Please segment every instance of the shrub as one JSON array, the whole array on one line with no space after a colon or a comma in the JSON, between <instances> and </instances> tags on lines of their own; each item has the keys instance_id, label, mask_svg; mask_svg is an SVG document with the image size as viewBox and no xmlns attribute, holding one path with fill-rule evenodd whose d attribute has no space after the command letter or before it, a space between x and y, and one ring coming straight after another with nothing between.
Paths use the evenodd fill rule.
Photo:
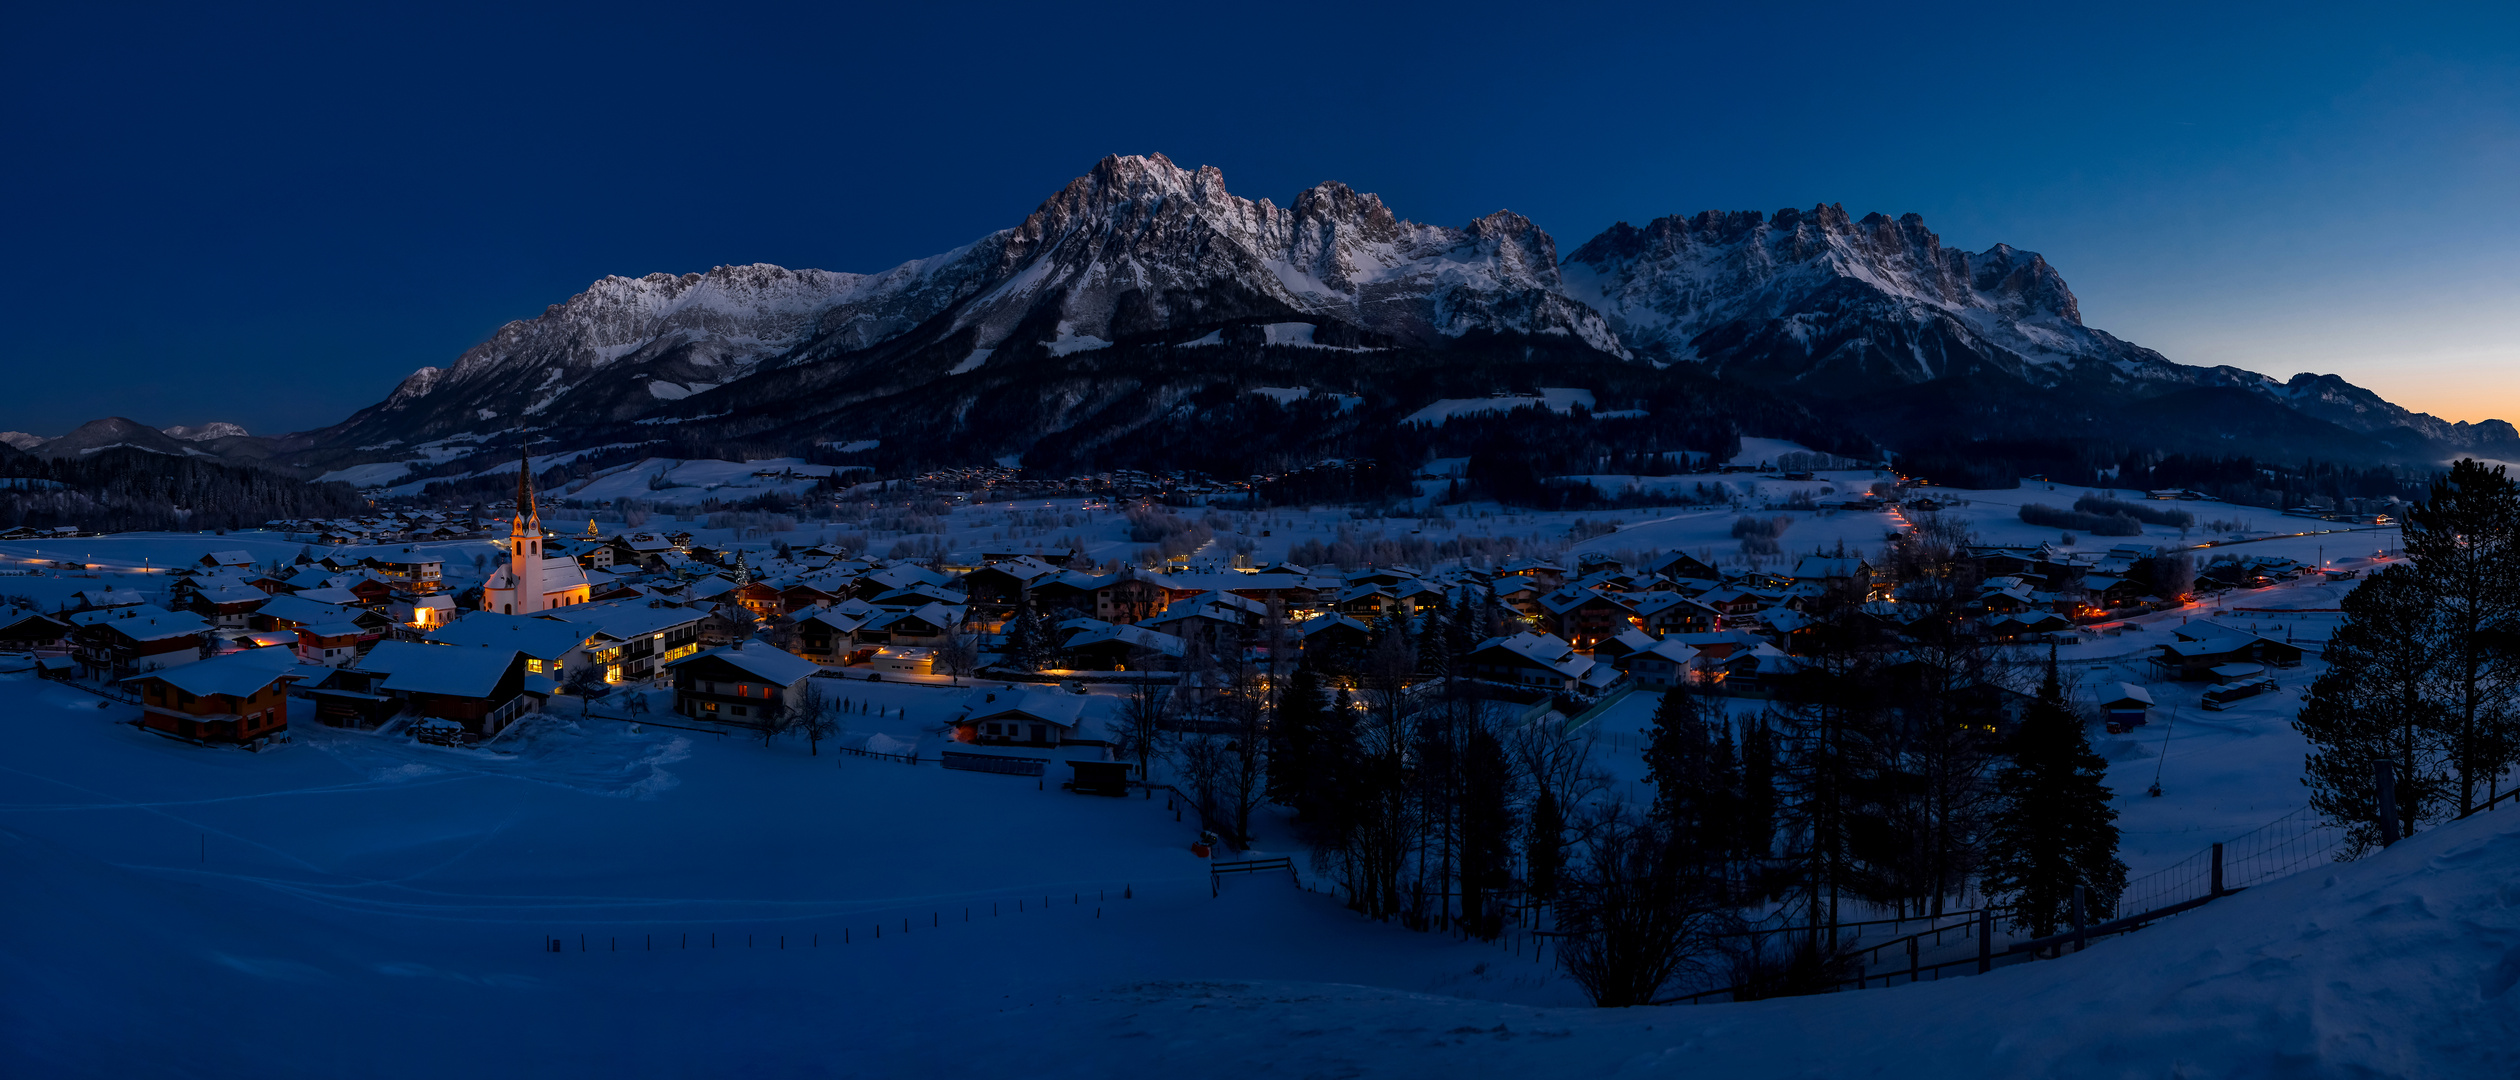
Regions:
<instances>
[{"instance_id":1,"label":"shrub","mask_svg":"<svg viewBox=\"0 0 2520 1080\"><path fill-rule=\"evenodd\" d=\"M2194 526L2195 518L2191 513L2176 508L2151 506L2139 503L2133 503L2096 495L2083 495L2074 505L2075 511L2107 517L2127 517L2143 523L2176 528L2188 528Z\"/></svg>"},{"instance_id":2,"label":"shrub","mask_svg":"<svg viewBox=\"0 0 2520 1080\"><path fill-rule=\"evenodd\" d=\"M2096 536L2133 536L2141 534L2141 526L2135 518L2122 515L2104 515L2057 508L2035 503L2023 505L2019 512L2020 520L2033 525L2081 532Z\"/></svg>"}]
</instances>

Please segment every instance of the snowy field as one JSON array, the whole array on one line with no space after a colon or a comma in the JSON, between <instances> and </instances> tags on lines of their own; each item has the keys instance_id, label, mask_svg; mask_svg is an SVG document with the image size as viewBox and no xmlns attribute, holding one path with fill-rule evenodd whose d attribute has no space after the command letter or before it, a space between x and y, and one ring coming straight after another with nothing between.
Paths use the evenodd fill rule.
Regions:
<instances>
[{"instance_id":1,"label":"snowy field","mask_svg":"<svg viewBox=\"0 0 2520 1080\"><path fill-rule=\"evenodd\" d=\"M1520 940L1474 946L1367 921L1280 876L1227 879L1218 897L1165 801L1088 799L1010 778L939 770L651 724L548 715L483 752L298 724L295 742L261 755L180 745L123 725L129 708L22 675L0 675L0 860L0 1076L245 1075L1422 1076L1681 1072L1755 1076L2512 1075L2520 1065L2520 813L2491 814L2368 860L2263 886L2074 958L1922 987L1738 1005L1598 1012ZM2309 644L2326 637L2347 584L2312 580L2226 595L2060 649L2066 671L2088 689L2121 679L2151 685L2161 705L2133 736L2101 736L2132 873L2141 876L2300 809L2303 742L2288 724L2318 661L2276 673L2284 691L2206 714L2195 686L2152 681L2140 661L2181 622L2208 618ZM1740 507L1536 514L1465 503L1439 521L1296 508L1216 515L1217 537L1193 563L1275 562L1304 545L1509 537L1532 553L1707 551L1736 566L1735 514L1788 515L1785 552L1878 549L1896 514L1785 509L1796 492L1857 494L1877 478L1863 469L1790 482L1740 474L1684 479L1733 484ZM921 531L879 532L807 521L785 529L652 514L643 527L690 529L710 547L808 546L862 533L872 554L913 538L940 551L1080 545L1093 560L1128 560L1142 548L1121 513L1073 499L956 505ZM163 603L164 567L226 549L292 559L302 539L246 531L0 543L0 591L51 607L82 588L134 588ZM2247 541L2201 551L2352 561L2398 544L2394 530L2349 531L2213 503L2180 503L2194 514L2248 518ZM844 745L934 745L958 690L845 681L834 692L883 715L851 714ZM2057 540L2016 520L2022 502L2069 506L2080 490L1932 491L1987 540ZM1596 717L1597 760L1629 794L1654 695L1636 693ZM496 564L494 541L434 542L457 589ZM2182 541L2177 529L2081 540L2081 549ZM1302 854L1273 818L1253 855ZM686 477L749 483L758 464ZM1744 447L1768 460L1795 447Z\"/></svg>"},{"instance_id":2,"label":"snowy field","mask_svg":"<svg viewBox=\"0 0 2520 1080\"><path fill-rule=\"evenodd\" d=\"M1083 798L1021 782L619 722L546 718L491 752L426 748L391 738L301 726L296 742L266 754L201 749L134 731L80 690L0 676L0 727L13 751L0 773L0 918L0 1073L29 1076L170 1076L509 1075L1053 1076L1592 1075L1624 1072L1770 1076L2507 1075L2520 1061L2520 812L2431 831L2380 857L2267 885L2076 957L1924 986L1760 1003L1611 1011L1584 1008L1525 951L1457 943L1366 921L1278 876L1227 880L1217 898L1163 801Z\"/></svg>"}]
</instances>

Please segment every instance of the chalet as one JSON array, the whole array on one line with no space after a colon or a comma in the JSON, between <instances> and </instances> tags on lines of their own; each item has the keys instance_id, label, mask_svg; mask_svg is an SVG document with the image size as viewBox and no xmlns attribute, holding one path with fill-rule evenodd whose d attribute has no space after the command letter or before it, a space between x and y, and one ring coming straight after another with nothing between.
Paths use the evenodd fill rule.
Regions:
<instances>
[{"instance_id":1,"label":"chalet","mask_svg":"<svg viewBox=\"0 0 2520 1080\"><path fill-rule=\"evenodd\" d=\"M147 602L138 590L103 588L76 591L70 597L73 608L84 610L91 610L141 606Z\"/></svg>"},{"instance_id":2,"label":"chalet","mask_svg":"<svg viewBox=\"0 0 2520 1080\"><path fill-rule=\"evenodd\" d=\"M905 564L887 567L866 574L859 579L855 588L855 594L858 598L871 600L888 593L925 586L941 590L951 584L948 578L925 568Z\"/></svg>"},{"instance_id":3,"label":"chalet","mask_svg":"<svg viewBox=\"0 0 2520 1080\"><path fill-rule=\"evenodd\" d=\"M1180 659L1187 654L1187 639L1142 626L1108 623L1097 620L1076 620L1061 627L1075 627L1062 646L1069 668L1083 670L1139 670L1152 662Z\"/></svg>"},{"instance_id":4,"label":"chalet","mask_svg":"<svg viewBox=\"0 0 2520 1080\"><path fill-rule=\"evenodd\" d=\"M254 561L250 553L242 550L228 550L206 553L197 561L197 565L207 568L231 568L241 570L250 570L254 565Z\"/></svg>"},{"instance_id":5,"label":"chalet","mask_svg":"<svg viewBox=\"0 0 2520 1080\"><path fill-rule=\"evenodd\" d=\"M974 609L974 617L980 621L995 624L1013 617L1018 604L1026 601L1034 582L1057 577L1062 571L1042 561L1027 556L988 563L964 575L958 582Z\"/></svg>"},{"instance_id":6,"label":"chalet","mask_svg":"<svg viewBox=\"0 0 2520 1080\"><path fill-rule=\"evenodd\" d=\"M1705 562L1684 553L1675 552L1659 560L1649 563L1645 568L1648 572L1672 579L1689 579L1719 581L1724 577L1721 572Z\"/></svg>"},{"instance_id":7,"label":"chalet","mask_svg":"<svg viewBox=\"0 0 2520 1080\"><path fill-rule=\"evenodd\" d=\"M1029 595L1035 610L1047 616L1064 610L1088 615L1096 610L1096 591L1108 580L1096 575L1074 571L1064 571L1058 574L1036 580L1030 585Z\"/></svg>"},{"instance_id":8,"label":"chalet","mask_svg":"<svg viewBox=\"0 0 2520 1080\"><path fill-rule=\"evenodd\" d=\"M1504 574L1530 577L1543 590L1553 590L1565 583L1565 568L1541 559L1521 559L1506 564L1501 568Z\"/></svg>"},{"instance_id":9,"label":"chalet","mask_svg":"<svg viewBox=\"0 0 2520 1080\"><path fill-rule=\"evenodd\" d=\"M512 650L402 641L382 641L354 665L356 670L378 677L368 684L370 692L392 699L413 716L454 721L476 736L494 735L538 703L527 691L526 656Z\"/></svg>"},{"instance_id":10,"label":"chalet","mask_svg":"<svg viewBox=\"0 0 2520 1080\"><path fill-rule=\"evenodd\" d=\"M427 641L443 645L493 649L518 653L525 658L524 669L527 673L560 681L570 665L589 662L584 648L590 635L586 628L563 620L475 611L454 622L427 633Z\"/></svg>"},{"instance_id":11,"label":"chalet","mask_svg":"<svg viewBox=\"0 0 2520 1080\"><path fill-rule=\"evenodd\" d=\"M666 665L674 681L676 713L691 718L760 727L785 713L818 668L809 661L762 643L723 646L680 658Z\"/></svg>"},{"instance_id":12,"label":"chalet","mask_svg":"<svg viewBox=\"0 0 2520 1080\"><path fill-rule=\"evenodd\" d=\"M1648 633L1660 636L1675 633L1689 633L1715 630L1722 622L1722 613L1692 597L1675 592L1646 592L1628 595L1624 600Z\"/></svg>"},{"instance_id":13,"label":"chalet","mask_svg":"<svg viewBox=\"0 0 2520 1080\"><path fill-rule=\"evenodd\" d=\"M1222 592L1208 592L1174 602L1163 614L1140 622L1139 626L1185 638L1222 635L1230 636L1244 630L1257 629L1269 611L1264 603Z\"/></svg>"},{"instance_id":14,"label":"chalet","mask_svg":"<svg viewBox=\"0 0 2520 1080\"><path fill-rule=\"evenodd\" d=\"M1297 633L1307 654L1319 651L1331 653L1362 650L1370 643L1371 629L1359 621L1337 614L1323 614L1298 625Z\"/></svg>"},{"instance_id":15,"label":"chalet","mask_svg":"<svg viewBox=\"0 0 2520 1080\"><path fill-rule=\"evenodd\" d=\"M810 661L825 666L838 666L856 662L855 632L866 620L861 616L825 609L806 613L795 622L795 653Z\"/></svg>"},{"instance_id":16,"label":"chalet","mask_svg":"<svg viewBox=\"0 0 2520 1080\"><path fill-rule=\"evenodd\" d=\"M270 594L252 585L232 580L219 580L203 584L193 589L185 607L216 626L228 629L242 629L248 626L251 615L272 598Z\"/></svg>"},{"instance_id":17,"label":"chalet","mask_svg":"<svg viewBox=\"0 0 2520 1080\"><path fill-rule=\"evenodd\" d=\"M870 618L855 632L858 644L936 646L943 644L962 623L962 612L941 604L931 603L911 611L885 611Z\"/></svg>"},{"instance_id":18,"label":"chalet","mask_svg":"<svg viewBox=\"0 0 2520 1080\"><path fill-rule=\"evenodd\" d=\"M1330 605L1330 610L1340 615L1362 622L1371 623L1402 610L1402 602L1390 587L1370 582L1346 586L1336 595Z\"/></svg>"},{"instance_id":19,"label":"chalet","mask_svg":"<svg viewBox=\"0 0 2520 1080\"><path fill-rule=\"evenodd\" d=\"M1982 631L1989 636L1998 639L2009 639L2025 636L2057 633L2071 628L2072 622L2061 614L2042 610L2025 610L2012 613L1990 615L1981 619L1979 624Z\"/></svg>"},{"instance_id":20,"label":"chalet","mask_svg":"<svg viewBox=\"0 0 2520 1080\"><path fill-rule=\"evenodd\" d=\"M834 584L829 590L822 585L800 580L784 584L779 589L779 614L794 614L811 609L827 607L847 597L847 588Z\"/></svg>"},{"instance_id":21,"label":"chalet","mask_svg":"<svg viewBox=\"0 0 2520 1080\"><path fill-rule=\"evenodd\" d=\"M309 598L308 591L321 595L321 590L304 590L295 594L271 597L254 612L249 621L254 630L292 631L302 626L347 621L358 621L359 616L366 613L355 605L329 603Z\"/></svg>"},{"instance_id":22,"label":"chalet","mask_svg":"<svg viewBox=\"0 0 2520 1080\"><path fill-rule=\"evenodd\" d=\"M1724 692L1733 696L1756 697L1772 696L1794 672L1802 669L1801 662L1771 645L1759 643L1713 663L1710 668Z\"/></svg>"},{"instance_id":23,"label":"chalet","mask_svg":"<svg viewBox=\"0 0 2520 1080\"><path fill-rule=\"evenodd\" d=\"M591 550L601 553L593 557L601 562L589 564L599 569L615 566L628 566L651 570L663 569L665 555L675 552L677 546L665 537L655 533L640 532L611 536Z\"/></svg>"},{"instance_id":24,"label":"chalet","mask_svg":"<svg viewBox=\"0 0 2520 1080\"><path fill-rule=\"evenodd\" d=\"M65 647L72 625L62 618L25 608L0 606L0 651L17 652L49 651Z\"/></svg>"},{"instance_id":25,"label":"chalet","mask_svg":"<svg viewBox=\"0 0 2520 1080\"><path fill-rule=\"evenodd\" d=\"M1699 654L1696 649L1676 639L1664 638L1655 640L1651 647L1625 655L1615 662L1641 687L1652 689L1669 689L1694 680Z\"/></svg>"},{"instance_id":26,"label":"chalet","mask_svg":"<svg viewBox=\"0 0 2520 1080\"><path fill-rule=\"evenodd\" d=\"M1498 577L1489 583L1490 592L1501 602L1527 615L1535 615L1538 611L1538 599L1547 590L1534 578L1518 575Z\"/></svg>"},{"instance_id":27,"label":"chalet","mask_svg":"<svg viewBox=\"0 0 2520 1080\"><path fill-rule=\"evenodd\" d=\"M273 650L249 650L167 670L146 673L122 680L137 690L142 702L141 726L172 736L209 742L246 743L284 732L288 724L288 687L300 675L284 656L267 656Z\"/></svg>"},{"instance_id":28,"label":"chalet","mask_svg":"<svg viewBox=\"0 0 2520 1080\"><path fill-rule=\"evenodd\" d=\"M376 573L391 588L418 595L428 595L441 590L443 578L443 557L410 547L377 550L362 558L362 564Z\"/></svg>"},{"instance_id":29,"label":"chalet","mask_svg":"<svg viewBox=\"0 0 2520 1080\"><path fill-rule=\"evenodd\" d=\"M767 582L758 580L735 587L731 596L734 602L761 619L784 613L781 603L781 589Z\"/></svg>"},{"instance_id":30,"label":"chalet","mask_svg":"<svg viewBox=\"0 0 2520 1080\"><path fill-rule=\"evenodd\" d=\"M1791 577L1798 583L1812 583L1828 589L1857 588L1870 592L1874 577L1872 568L1862 558L1806 556L1799 559Z\"/></svg>"},{"instance_id":31,"label":"chalet","mask_svg":"<svg viewBox=\"0 0 2520 1080\"><path fill-rule=\"evenodd\" d=\"M354 623L346 622L301 626L296 629L295 651L301 662L312 666L337 667L349 665L357 659L359 647L366 642L376 640L378 636Z\"/></svg>"},{"instance_id":32,"label":"chalet","mask_svg":"<svg viewBox=\"0 0 2520 1080\"><path fill-rule=\"evenodd\" d=\"M1578 654L1567 642L1546 633L1531 632L1488 639L1475 647L1465 659L1467 669L1475 678L1552 690L1574 690L1594 666L1592 661Z\"/></svg>"},{"instance_id":33,"label":"chalet","mask_svg":"<svg viewBox=\"0 0 2520 1080\"><path fill-rule=\"evenodd\" d=\"M2304 652L2299 646L2258 635L2236 632L2208 632L2189 639L2190 631L2181 631L2182 640L2155 646L2160 652L2152 661L2155 671L2165 677L2188 681L2223 681L2229 677L2217 673L2214 669L2237 664L2291 666L2300 662Z\"/></svg>"},{"instance_id":34,"label":"chalet","mask_svg":"<svg viewBox=\"0 0 2520 1080\"><path fill-rule=\"evenodd\" d=\"M1169 604L1163 586L1145 577L1124 575L1107 581L1095 590L1094 616L1106 622L1133 623L1160 614Z\"/></svg>"},{"instance_id":35,"label":"chalet","mask_svg":"<svg viewBox=\"0 0 2520 1080\"><path fill-rule=\"evenodd\" d=\"M71 613L69 619L74 654L83 666L94 672L122 676L146 669L170 668L199 660L203 643L209 639L211 626L195 614L172 611L146 604Z\"/></svg>"},{"instance_id":36,"label":"chalet","mask_svg":"<svg viewBox=\"0 0 2520 1080\"><path fill-rule=\"evenodd\" d=\"M1635 628L1638 620L1633 609L1621 600L1593 589L1561 589L1545 595L1539 599L1541 627L1572 643L1580 650L1589 650L1598 642Z\"/></svg>"},{"instance_id":37,"label":"chalet","mask_svg":"<svg viewBox=\"0 0 2520 1080\"><path fill-rule=\"evenodd\" d=\"M384 605L383 610L387 617L397 623L424 631L441 627L453 621L457 613L452 597L441 594L394 600Z\"/></svg>"},{"instance_id":38,"label":"chalet","mask_svg":"<svg viewBox=\"0 0 2520 1080\"><path fill-rule=\"evenodd\" d=\"M1082 714L1088 698L1044 689L991 688L974 691L965 702L961 714L952 723L954 740L961 743L984 746L1018 746L1047 748L1063 746L1106 746Z\"/></svg>"}]
</instances>

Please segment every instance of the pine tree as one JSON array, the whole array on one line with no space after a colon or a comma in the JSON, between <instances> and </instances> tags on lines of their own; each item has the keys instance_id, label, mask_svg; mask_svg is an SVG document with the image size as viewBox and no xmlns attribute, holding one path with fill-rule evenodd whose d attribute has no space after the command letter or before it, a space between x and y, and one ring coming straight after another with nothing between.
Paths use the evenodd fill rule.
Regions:
<instances>
[{"instance_id":1,"label":"pine tree","mask_svg":"<svg viewBox=\"0 0 2520 1080\"><path fill-rule=\"evenodd\" d=\"M1501 739L1484 724L1474 724L1464 739L1459 763L1460 789L1458 814L1460 838L1457 878L1461 897L1460 914L1463 927L1472 935L1493 939L1501 930L1501 919L1490 901L1495 893L1508 885L1511 878L1511 841L1518 825L1512 804L1516 776Z\"/></svg>"},{"instance_id":2,"label":"pine tree","mask_svg":"<svg viewBox=\"0 0 2520 1080\"><path fill-rule=\"evenodd\" d=\"M1566 819L1552 786L1541 782L1535 796L1525 843L1525 862L1529 888L1533 897L1545 900L1555 895L1564 874Z\"/></svg>"},{"instance_id":3,"label":"pine tree","mask_svg":"<svg viewBox=\"0 0 2520 1080\"><path fill-rule=\"evenodd\" d=\"M1774 733L1761 718L1753 718L1745 723L1741 739L1742 776L1741 795L1734 822L1736 831L1735 847L1741 857L1752 860L1765 860L1773 855L1777 810L1777 748Z\"/></svg>"},{"instance_id":4,"label":"pine tree","mask_svg":"<svg viewBox=\"0 0 2520 1080\"><path fill-rule=\"evenodd\" d=\"M2463 813L2476 805L2478 789L2502 774L2520 748L2520 710L2514 710L2514 695L2520 695L2520 651L2506 646L2520 628L2520 489L2500 465L2489 470L2473 459L2463 459L2434 481L2427 501L2408 510L2403 526L2405 551L2426 588L2434 617L2429 635L2448 707L2459 807Z\"/></svg>"},{"instance_id":5,"label":"pine tree","mask_svg":"<svg viewBox=\"0 0 2520 1080\"><path fill-rule=\"evenodd\" d=\"M1268 798L1297 812L1299 820L1319 816L1318 789L1325 777L1322 760L1326 714L1319 675L1307 659L1298 663L1287 690L1281 696L1268 734L1270 767L1267 786Z\"/></svg>"},{"instance_id":6,"label":"pine tree","mask_svg":"<svg viewBox=\"0 0 2520 1080\"><path fill-rule=\"evenodd\" d=\"M1713 738L1709 729L1707 701L1692 689L1681 687L1664 691L1649 728L1643 753L1647 781L1655 790L1649 819L1688 857L1701 857L1729 846L1714 830L1715 823L1725 816L1717 805L1730 799L1730 791L1718 791Z\"/></svg>"},{"instance_id":7,"label":"pine tree","mask_svg":"<svg viewBox=\"0 0 2520 1080\"><path fill-rule=\"evenodd\" d=\"M2125 886L2126 870L2117 855L2118 832L2105 778L2106 761L2091 750L2084 723L2069 704L2052 656L2043 685L2025 711L2011 743L2013 762L1997 774L1999 806L1990 827L1982 879L1986 892L2012 906L2011 923L2034 936L2052 935L2067 924L2076 886L2084 887L2087 917L2096 920L2110 917Z\"/></svg>"},{"instance_id":8,"label":"pine tree","mask_svg":"<svg viewBox=\"0 0 2520 1080\"><path fill-rule=\"evenodd\" d=\"M1008 621L1003 659L1025 672L1037 672L1046 666L1049 659L1050 645L1048 630L1026 592L1017 602L1015 615Z\"/></svg>"},{"instance_id":9,"label":"pine tree","mask_svg":"<svg viewBox=\"0 0 2520 1080\"><path fill-rule=\"evenodd\" d=\"M1418 649L1421 671L1447 680L1455 674L1456 655L1451 646L1453 615L1448 592L1419 621Z\"/></svg>"},{"instance_id":10,"label":"pine tree","mask_svg":"<svg viewBox=\"0 0 2520 1080\"><path fill-rule=\"evenodd\" d=\"M2311 743L2302 782L2311 789L2311 804L2329 820L2345 827L2357 852L2379 842L2373 761L2392 761L2400 834L2412 835L2420 824L2445 816L2458 783L2457 741L2448 726L2427 629L2435 614L2424 580L2413 567L2398 564L2372 576L2343 599L2343 617L2322 653L2330 667L2316 679L2294 725Z\"/></svg>"}]
</instances>

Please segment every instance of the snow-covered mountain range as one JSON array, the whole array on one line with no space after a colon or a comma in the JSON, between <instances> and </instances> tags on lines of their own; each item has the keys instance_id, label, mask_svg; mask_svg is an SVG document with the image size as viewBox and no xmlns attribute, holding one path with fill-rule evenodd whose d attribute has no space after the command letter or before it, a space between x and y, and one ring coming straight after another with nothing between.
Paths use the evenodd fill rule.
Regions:
<instances>
[{"instance_id":1,"label":"snow-covered mountain range","mask_svg":"<svg viewBox=\"0 0 2520 1080\"><path fill-rule=\"evenodd\" d=\"M2064 278L2039 255L2000 244L1979 253L1948 249L1917 215L1852 217L1840 207L1699 214L1610 227L1560 260L1552 237L1524 217L1503 210L1456 228L1403 221L1377 197L1327 182L1302 192L1286 207L1233 195L1216 168L1185 169L1157 155L1108 157L1046 200L1017 226L875 275L737 265L697 274L607 278L535 318L511 323L446 367L417 370L381 402L330 428L281 439L281 448L338 463L524 427L585 445L658 435L658 426L733 416L707 431L793 441L815 435L817 409L890 395L892 412L974 408L971 387L1145 356L1130 350L1232 342L1477 358L1547 345L1570 380L1589 370L1689 367L1798 400L1827 401L1894 387L2012 386L2132 397L2195 388L2236 389L2296 417L2376 436L2414 458L2445 450L2520 453L2520 436L2507 423L2453 424L2399 408L2332 376L2300 375L2288 383L2236 368L2188 366L2084 324ZM1391 376L1380 389L1406 398L1409 377ZM1196 356L1183 350L1164 364L1196 368ZM1068 383L1061 394L1092 397L1090 386ZM1035 438L1069 421L1049 418ZM1214 349L1206 363L1237 363Z\"/></svg>"}]
</instances>

